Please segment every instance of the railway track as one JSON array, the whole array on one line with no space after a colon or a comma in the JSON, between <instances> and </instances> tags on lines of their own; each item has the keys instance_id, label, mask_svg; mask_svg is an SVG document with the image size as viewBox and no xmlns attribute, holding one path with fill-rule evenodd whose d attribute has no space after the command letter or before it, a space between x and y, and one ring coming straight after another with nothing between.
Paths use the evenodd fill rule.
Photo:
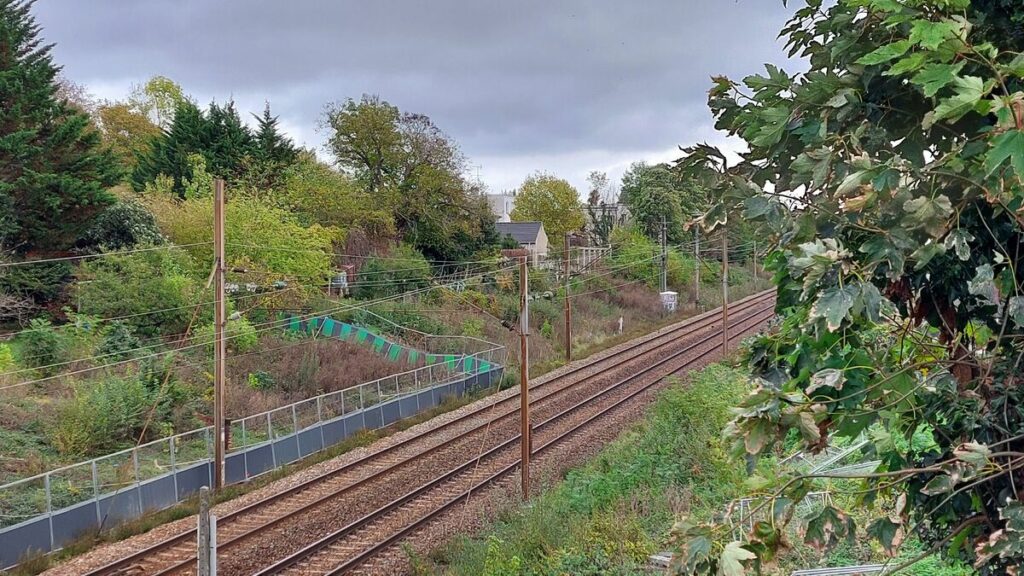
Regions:
<instances>
[{"instance_id":1,"label":"railway track","mask_svg":"<svg viewBox=\"0 0 1024 576\"><path fill-rule=\"evenodd\" d=\"M518 468L518 394L514 394L307 480L290 488L218 517L219 571L224 574L340 573L358 565L478 489ZM659 382L664 375L680 370L697 360L683 361L682 356L702 358L720 348L720 313L713 312L694 317L664 332L646 337L631 346L569 370L531 388L531 409L537 417L535 453L543 454L550 446ZM187 530L85 574L92 575L164 575L192 573L195 566L195 530ZM731 327L739 338L743 331L771 316L773 295L762 293L733 303ZM371 534L390 534L367 545ZM444 471L425 480L423 471ZM628 386L642 380L642 386ZM631 370L637 363L645 367Z\"/></svg>"}]
</instances>

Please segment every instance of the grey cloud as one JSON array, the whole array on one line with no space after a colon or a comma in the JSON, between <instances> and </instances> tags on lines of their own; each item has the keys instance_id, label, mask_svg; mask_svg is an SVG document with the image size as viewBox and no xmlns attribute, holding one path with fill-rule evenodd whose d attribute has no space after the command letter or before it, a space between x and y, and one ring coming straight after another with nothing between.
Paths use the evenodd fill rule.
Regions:
<instances>
[{"instance_id":1,"label":"grey cloud","mask_svg":"<svg viewBox=\"0 0 1024 576\"><path fill-rule=\"evenodd\" d=\"M73 80L88 85L122 85L158 74L168 75L201 99L234 97L249 104L269 100L277 114L311 135L325 103L374 92L404 109L428 114L461 144L469 156L496 158L539 154L566 155L584 150L621 151L664 149L693 140L698 125L708 125L705 96L712 74L740 76L760 70L763 62L786 62L776 35L788 13L779 0L507 1L477 0L403 1L139 0L41 0L34 8L48 41L57 42L56 57Z\"/></svg>"}]
</instances>

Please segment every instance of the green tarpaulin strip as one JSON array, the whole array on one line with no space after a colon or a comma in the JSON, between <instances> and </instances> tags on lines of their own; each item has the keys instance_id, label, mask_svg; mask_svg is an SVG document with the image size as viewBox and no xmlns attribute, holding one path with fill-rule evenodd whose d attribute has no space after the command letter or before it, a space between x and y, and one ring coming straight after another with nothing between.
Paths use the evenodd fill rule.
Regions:
<instances>
[{"instance_id":1,"label":"green tarpaulin strip","mask_svg":"<svg viewBox=\"0 0 1024 576\"><path fill-rule=\"evenodd\" d=\"M376 335L373 340L372 346L375 351L380 352L383 348L386 342L384 339Z\"/></svg>"},{"instance_id":2,"label":"green tarpaulin strip","mask_svg":"<svg viewBox=\"0 0 1024 576\"><path fill-rule=\"evenodd\" d=\"M300 322L298 317L297 316L293 316L290 321L290 326L291 330L295 331L299 331L300 329Z\"/></svg>"},{"instance_id":3,"label":"green tarpaulin strip","mask_svg":"<svg viewBox=\"0 0 1024 576\"><path fill-rule=\"evenodd\" d=\"M352 330L353 326L343 322L340 337L345 340L348 340L351 335Z\"/></svg>"},{"instance_id":4,"label":"green tarpaulin strip","mask_svg":"<svg viewBox=\"0 0 1024 576\"><path fill-rule=\"evenodd\" d=\"M420 353L416 350L412 349L408 349L408 353L407 357L410 364L415 364L419 357Z\"/></svg>"},{"instance_id":5,"label":"green tarpaulin strip","mask_svg":"<svg viewBox=\"0 0 1024 576\"><path fill-rule=\"evenodd\" d=\"M358 328L356 335L356 341L360 343L365 342L369 334L364 328Z\"/></svg>"},{"instance_id":6,"label":"green tarpaulin strip","mask_svg":"<svg viewBox=\"0 0 1024 576\"><path fill-rule=\"evenodd\" d=\"M473 372L473 367L474 359L471 357L466 357L463 363L465 373L466 372Z\"/></svg>"},{"instance_id":7,"label":"green tarpaulin strip","mask_svg":"<svg viewBox=\"0 0 1024 576\"><path fill-rule=\"evenodd\" d=\"M490 363L481 360L479 363L479 372L482 372L481 373L490 371L491 366Z\"/></svg>"},{"instance_id":8,"label":"green tarpaulin strip","mask_svg":"<svg viewBox=\"0 0 1024 576\"><path fill-rule=\"evenodd\" d=\"M456 367L457 358L453 355L445 355L445 362L450 369L454 370Z\"/></svg>"},{"instance_id":9,"label":"green tarpaulin strip","mask_svg":"<svg viewBox=\"0 0 1024 576\"><path fill-rule=\"evenodd\" d=\"M390 349L388 353L388 358L393 361L397 361L403 349L400 346L393 344Z\"/></svg>"},{"instance_id":10,"label":"green tarpaulin strip","mask_svg":"<svg viewBox=\"0 0 1024 576\"><path fill-rule=\"evenodd\" d=\"M328 336L332 336L335 334L333 333L335 322L332 318L324 318L322 330L322 334Z\"/></svg>"}]
</instances>

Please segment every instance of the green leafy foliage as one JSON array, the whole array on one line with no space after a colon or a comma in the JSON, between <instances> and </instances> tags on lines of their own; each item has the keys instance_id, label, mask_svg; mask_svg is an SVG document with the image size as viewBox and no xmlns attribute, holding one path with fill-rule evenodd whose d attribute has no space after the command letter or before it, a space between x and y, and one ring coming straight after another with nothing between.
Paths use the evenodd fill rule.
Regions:
<instances>
[{"instance_id":1,"label":"green leafy foliage","mask_svg":"<svg viewBox=\"0 0 1024 576\"><path fill-rule=\"evenodd\" d=\"M21 364L38 369L43 375L48 376L55 374L60 371L60 366L54 366L65 360L68 347L68 343L62 332L55 329L50 321L40 318L35 318L30 321L29 327L18 334L17 340L26 356L19 358Z\"/></svg>"},{"instance_id":2,"label":"green leafy foliage","mask_svg":"<svg viewBox=\"0 0 1024 576\"><path fill-rule=\"evenodd\" d=\"M245 317L228 320L224 335L228 350L237 353L244 353L252 350L258 345L259 336L255 327ZM207 323L193 330L192 339L195 344L203 344L210 353L214 351L215 336L213 323Z\"/></svg>"},{"instance_id":3,"label":"green leafy foliage","mask_svg":"<svg viewBox=\"0 0 1024 576\"><path fill-rule=\"evenodd\" d=\"M719 128L745 140L749 149L739 164L729 165L721 152L706 145L690 147L675 167L685 174L715 174L715 202L700 221L710 229L740 214L763 223L773 242L766 265L774 274L782 320L776 330L757 339L748 358L760 385L738 408L729 430L736 454L752 460L771 451L781 437L800 438L802 449L815 453L833 443L868 437L867 452L880 461L859 489L865 509L878 502L906 502L896 511L874 508L866 530L894 555L901 551L899 534L914 534L948 556L972 563L979 574L1006 574L1024 562L1024 535L1015 531L1024 419L1014 407L1022 400L1016 376L1024 343L1015 326L1021 312L1020 247L1024 237L1024 142L1019 134L1024 126L1024 36L1011 32L1021 24L1019 5L998 1L841 0L831 4L808 0L781 33L792 53L803 56L810 70L794 76L770 67L768 77L749 77L741 83L717 77L708 99ZM828 505L806 521L804 542L823 551L838 546L856 530L851 512ZM792 472L763 487L775 501L790 506L804 499L814 479ZM766 562L779 550L778 538L749 533L740 544ZM698 554L690 572L710 572L710 555ZM725 547L732 539L712 530L711 546ZM911 441L922 428L932 432L931 444Z\"/></svg>"},{"instance_id":4,"label":"green leafy foliage","mask_svg":"<svg viewBox=\"0 0 1024 576\"><path fill-rule=\"evenodd\" d=\"M195 266L188 254L179 249L167 249L124 255L111 255L83 262L77 271L73 297L83 313L109 318L125 317L123 321L140 335L150 337L162 334L176 334L184 330L191 313L191 307L201 302L199 280L191 274Z\"/></svg>"},{"instance_id":5,"label":"green leafy foliage","mask_svg":"<svg viewBox=\"0 0 1024 576\"><path fill-rule=\"evenodd\" d=\"M430 266L423 255L409 245L401 245L384 257L372 257L361 267L355 284L354 293L358 298L379 298L425 287L429 285L431 274Z\"/></svg>"},{"instance_id":6,"label":"green leafy foliage","mask_svg":"<svg viewBox=\"0 0 1024 576\"><path fill-rule=\"evenodd\" d=\"M0 164L0 249L64 250L70 246L97 212L114 200L105 189L117 182L120 176L115 155L100 147L102 137L91 125L87 115L57 96L57 68L52 59L52 46L39 37L40 28L30 13L31 2L4 0L0 3L0 102L4 103L0 110Z\"/></svg>"},{"instance_id":7,"label":"green leafy foliage","mask_svg":"<svg viewBox=\"0 0 1024 576\"><path fill-rule=\"evenodd\" d=\"M79 240L78 244L83 247L106 250L121 250L140 245L161 245L165 240L158 227L153 214L140 204L134 201L121 201L109 207L98 215Z\"/></svg>"},{"instance_id":8,"label":"green leafy foliage","mask_svg":"<svg viewBox=\"0 0 1024 576\"><path fill-rule=\"evenodd\" d=\"M83 385L76 390L73 397L61 403L58 408L58 416L51 425L50 440L61 453L79 456L95 455L122 447L125 443L134 441L141 432L147 414L152 406L152 396L139 380L109 378L87 385Z\"/></svg>"},{"instance_id":9,"label":"green leafy foliage","mask_svg":"<svg viewBox=\"0 0 1024 576\"><path fill-rule=\"evenodd\" d=\"M585 219L578 193L567 181L548 174L537 173L528 177L519 188L511 218L515 221L539 221L543 224L549 243L555 246L561 246L566 233L581 230L585 223Z\"/></svg>"}]
</instances>

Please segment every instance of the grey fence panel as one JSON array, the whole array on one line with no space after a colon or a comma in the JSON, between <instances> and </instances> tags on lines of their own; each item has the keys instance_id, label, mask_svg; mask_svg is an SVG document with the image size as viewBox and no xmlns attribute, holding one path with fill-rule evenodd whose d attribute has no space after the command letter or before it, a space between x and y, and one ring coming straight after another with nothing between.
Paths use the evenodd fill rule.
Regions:
<instances>
[{"instance_id":1,"label":"grey fence panel","mask_svg":"<svg viewBox=\"0 0 1024 576\"><path fill-rule=\"evenodd\" d=\"M232 484L245 481L249 476L247 470L247 463L249 451L246 451L225 455L224 476L226 484Z\"/></svg>"},{"instance_id":2,"label":"grey fence panel","mask_svg":"<svg viewBox=\"0 0 1024 576\"><path fill-rule=\"evenodd\" d=\"M138 488L134 487L125 488L116 493L103 496L99 499L99 509L103 519L103 526L113 526L125 520L136 518L142 514L143 510L139 499L140 495Z\"/></svg>"},{"instance_id":3,"label":"grey fence panel","mask_svg":"<svg viewBox=\"0 0 1024 576\"><path fill-rule=\"evenodd\" d=\"M336 444L347 438L345 427L344 418L324 423L321 427L324 437L325 444L329 446Z\"/></svg>"},{"instance_id":4,"label":"grey fence panel","mask_svg":"<svg viewBox=\"0 0 1024 576\"><path fill-rule=\"evenodd\" d=\"M210 463L203 463L178 470L176 475L177 479L178 501L182 501L198 491L201 486L210 486L212 476Z\"/></svg>"},{"instance_id":5,"label":"grey fence panel","mask_svg":"<svg viewBox=\"0 0 1024 576\"><path fill-rule=\"evenodd\" d=\"M188 498L202 487L211 485L212 463L208 460L197 462L171 464L170 472L140 480L136 471L134 483L111 477L105 494L101 486L99 497L78 503L0 530L0 569L12 566L32 550L46 552L59 549L84 533L103 527L109 528L124 520L136 518L145 512L169 507ZM349 437L366 428L375 429L395 422L402 418L435 406L448 396L470 390L499 378L502 368L496 365L492 370L479 376L464 375L458 381L441 384L404 396L398 395L397 379L385 396L389 400L358 411L341 414L329 420L322 420L307 428L289 433L275 432L273 440L245 447L226 456L225 474L228 484L244 481L324 449Z\"/></svg>"},{"instance_id":6,"label":"grey fence panel","mask_svg":"<svg viewBox=\"0 0 1024 576\"><path fill-rule=\"evenodd\" d=\"M383 415L384 426L391 425L402 418L400 407L401 399L397 399L386 403L381 406L382 415Z\"/></svg>"},{"instance_id":7,"label":"grey fence panel","mask_svg":"<svg viewBox=\"0 0 1024 576\"><path fill-rule=\"evenodd\" d=\"M290 435L288 436L282 436L280 439L273 441L273 446L277 465L280 466L292 463L300 458L297 445L294 437Z\"/></svg>"},{"instance_id":8,"label":"grey fence panel","mask_svg":"<svg viewBox=\"0 0 1024 576\"><path fill-rule=\"evenodd\" d=\"M16 525L0 533L0 565L7 567L15 565L26 555L34 551L47 552L51 549L50 542L51 535L50 528L50 518L42 517Z\"/></svg>"},{"instance_id":9,"label":"grey fence panel","mask_svg":"<svg viewBox=\"0 0 1024 576\"><path fill-rule=\"evenodd\" d=\"M143 512L162 509L172 506L179 501L174 497L176 481L173 474L168 474L154 478L139 485L139 490L141 505Z\"/></svg>"},{"instance_id":10,"label":"grey fence panel","mask_svg":"<svg viewBox=\"0 0 1024 576\"><path fill-rule=\"evenodd\" d=\"M312 428L301 431L297 434L298 442L300 453L300 457L303 458L323 450L323 437L321 436L320 425L318 424Z\"/></svg>"},{"instance_id":11,"label":"grey fence panel","mask_svg":"<svg viewBox=\"0 0 1024 576\"><path fill-rule=\"evenodd\" d=\"M410 397L405 397L398 400L400 418L405 418L418 413L418 410L415 396Z\"/></svg>"},{"instance_id":12,"label":"grey fence panel","mask_svg":"<svg viewBox=\"0 0 1024 576\"><path fill-rule=\"evenodd\" d=\"M358 413L351 414L343 418L344 427L346 436L352 436L366 428L363 412L356 412Z\"/></svg>"},{"instance_id":13,"label":"grey fence panel","mask_svg":"<svg viewBox=\"0 0 1024 576\"><path fill-rule=\"evenodd\" d=\"M365 427L371 430L374 430L383 427L384 423L382 412L380 405L378 405L364 411L364 415Z\"/></svg>"},{"instance_id":14,"label":"grey fence panel","mask_svg":"<svg viewBox=\"0 0 1024 576\"><path fill-rule=\"evenodd\" d=\"M424 390L416 395L417 400L420 410L427 410L432 408L436 406L433 395L431 390Z\"/></svg>"},{"instance_id":15,"label":"grey fence panel","mask_svg":"<svg viewBox=\"0 0 1024 576\"><path fill-rule=\"evenodd\" d=\"M70 541L90 531L95 531L97 524L97 515L95 502L88 502L64 509L54 514L53 519L53 542L59 545Z\"/></svg>"}]
</instances>

